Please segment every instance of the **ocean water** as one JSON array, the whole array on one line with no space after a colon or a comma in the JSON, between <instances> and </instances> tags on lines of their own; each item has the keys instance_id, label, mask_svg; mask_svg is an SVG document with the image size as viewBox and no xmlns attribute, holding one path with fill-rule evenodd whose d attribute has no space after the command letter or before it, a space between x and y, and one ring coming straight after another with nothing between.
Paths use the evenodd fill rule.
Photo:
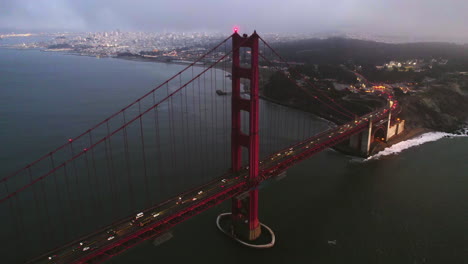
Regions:
<instances>
[{"instance_id":1,"label":"ocean water","mask_svg":"<svg viewBox=\"0 0 468 264\"><path fill-rule=\"evenodd\" d=\"M434 132L395 145L366 160L361 160L330 150L322 152L288 170L286 179L265 183L260 192L260 220L274 230L278 242L272 249L258 250L246 248L229 239L217 230L215 220L218 214L229 210L230 204L226 202L172 229L173 238L157 247L149 241L112 259L108 263L153 263L160 262L183 263L417 263L468 263L468 137ZM181 69L180 65L161 64L111 59L100 59L28 50L0 49L0 171L2 176L18 168L50 150L51 145L57 146L72 135L76 135L130 102ZM22 251L12 253L12 263L20 262ZM291 110L285 117L293 118L302 114ZM265 106L266 111L274 111Z\"/></svg>"},{"instance_id":2,"label":"ocean water","mask_svg":"<svg viewBox=\"0 0 468 264\"><path fill-rule=\"evenodd\" d=\"M157 260L179 263L192 262L259 263L468 263L467 239L468 209L467 197L468 185L468 138L459 136L443 137L434 141L434 134L427 134L394 147L390 155L379 154L366 161L346 156L331 150L325 151L290 169L286 178L262 189L260 193L260 220L275 231L277 243L273 248L266 250L257 250L246 248L221 235L214 223L216 215L229 209L228 203L205 213L172 230L175 238L157 247L148 243L110 262L115 263L152 263Z\"/></svg>"}]
</instances>

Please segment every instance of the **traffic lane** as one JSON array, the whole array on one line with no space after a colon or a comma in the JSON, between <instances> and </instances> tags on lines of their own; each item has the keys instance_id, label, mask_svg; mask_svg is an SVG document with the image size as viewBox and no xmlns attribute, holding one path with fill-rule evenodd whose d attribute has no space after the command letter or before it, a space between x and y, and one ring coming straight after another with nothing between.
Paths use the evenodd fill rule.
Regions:
<instances>
[{"instance_id":1,"label":"traffic lane","mask_svg":"<svg viewBox=\"0 0 468 264\"><path fill-rule=\"evenodd\" d=\"M145 226L139 226L139 220L133 223L127 219L122 223L118 223L114 226L110 226L104 231L91 237L86 238L74 245L64 250L60 250L52 253L42 261L38 263L68 263L71 261L81 258L98 248L109 245L113 243L121 237L124 237L136 232ZM164 204L165 208L153 208L143 211L143 215L151 212L152 211L157 211L150 214L151 216L143 219L146 221L145 225L161 219L159 218L166 214L170 214L174 212L180 211L213 194L216 194L220 188L228 187L241 181L241 176L245 178L245 174L241 175L231 175L233 178L227 177L206 186L202 189L197 189L191 192L170 200L170 201ZM111 229L115 231L115 235L108 234L107 231ZM235 178L239 179L234 181Z\"/></svg>"}]
</instances>

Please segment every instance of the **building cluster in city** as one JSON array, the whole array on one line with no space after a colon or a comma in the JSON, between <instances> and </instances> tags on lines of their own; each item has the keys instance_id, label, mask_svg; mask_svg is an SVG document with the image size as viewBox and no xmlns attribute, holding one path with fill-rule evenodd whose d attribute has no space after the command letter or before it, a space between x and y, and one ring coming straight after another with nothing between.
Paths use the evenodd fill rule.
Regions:
<instances>
[{"instance_id":1,"label":"building cluster in city","mask_svg":"<svg viewBox=\"0 0 468 264\"><path fill-rule=\"evenodd\" d=\"M122 53L135 54L139 54L142 52L148 52L157 51L164 55L173 57L178 54L175 50L188 47L203 47L224 37L220 34L198 33L154 33L132 32L123 32L117 31L58 36L48 41L23 44L19 45L24 48L40 48L49 51L68 51L82 55L97 56L109 56L114 57Z\"/></svg>"},{"instance_id":2,"label":"building cluster in city","mask_svg":"<svg viewBox=\"0 0 468 264\"><path fill-rule=\"evenodd\" d=\"M180 32L162 33L140 32L121 32L119 29L114 31L90 33L76 33L50 34L50 39L46 41L34 42L27 42L15 45L15 48L36 48L48 51L64 51L82 55L101 57L136 56L163 61L192 61L204 54L209 47L227 37L226 34L197 32L186 33ZM264 38L270 42L280 42L304 38L304 35L298 35L264 34ZM224 55L220 51L217 55ZM11 34L5 36L10 38Z\"/></svg>"},{"instance_id":3,"label":"building cluster in city","mask_svg":"<svg viewBox=\"0 0 468 264\"><path fill-rule=\"evenodd\" d=\"M421 72L426 70L431 69L436 65L445 65L448 63L448 59L440 58L434 58L429 60L419 59L413 59L402 61L397 61L393 60L389 62L382 65L377 65L375 69L382 70L387 70L408 71Z\"/></svg>"},{"instance_id":4,"label":"building cluster in city","mask_svg":"<svg viewBox=\"0 0 468 264\"><path fill-rule=\"evenodd\" d=\"M413 91L415 84L413 83L398 83L386 84L368 85L361 83L354 85L346 85L346 88L350 91L354 93L358 93L362 92L367 93L393 93L394 89L400 89L403 93L407 93L411 91Z\"/></svg>"}]
</instances>

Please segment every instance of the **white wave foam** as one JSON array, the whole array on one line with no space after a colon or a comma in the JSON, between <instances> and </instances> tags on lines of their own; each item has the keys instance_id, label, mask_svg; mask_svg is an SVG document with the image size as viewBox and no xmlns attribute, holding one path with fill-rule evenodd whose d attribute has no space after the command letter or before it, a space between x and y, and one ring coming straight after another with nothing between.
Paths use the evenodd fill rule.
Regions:
<instances>
[{"instance_id":1,"label":"white wave foam","mask_svg":"<svg viewBox=\"0 0 468 264\"><path fill-rule=\"evenodd\" d=\"M463 135L468 136L468 124L466 127L459 129L461 130L456 131L456 134L459 135Z\"/></svg>"},{"instance_id":2,"label":"white wave foam","mask_svg":"<svg viewBox=\"0 0 468 264\"><path fill-rule=\"evenodd\" d=\"M458 137L467 136L468 129L464 129L463 133L457 134L453 134L441 132L429 132L421 135L415 138L400 142L385 149L372 156L368 157L365 161L377 159L381 157L390 155L397 154L409 148L421 145L428 142L433 142L445 137Z\"/></svg>"}]
</instances>

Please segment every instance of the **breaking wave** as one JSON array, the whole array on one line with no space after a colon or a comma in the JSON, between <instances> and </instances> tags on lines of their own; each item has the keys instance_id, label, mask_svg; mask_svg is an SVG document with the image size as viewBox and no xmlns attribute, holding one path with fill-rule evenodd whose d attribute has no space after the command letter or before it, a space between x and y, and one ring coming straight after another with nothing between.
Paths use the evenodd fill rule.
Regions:
<instances>
[{"instance_id":1,"label":"breaking wave","mask_svg":"<svg viewBox=\"0 0 468 264\"><path fill-rule=\"evenodd\" d=\"M468 123L467 126L461 129L456 132L457 135L466 136L468 136Z\"/></svg>"},{"instance_id":2,"label":"breaking wave","mask_svg":"<svg viewBox=\"0 0 468 264\"><path fill-rule=\"evenodd\" d=\"M454 134L442 132L429 132L408 140L400 142L389 147L383 150L372 156L368 157L365 161L373 160L385 156L397 154L407 149L424 144L424 143L436 141L442 138L463 137L468 136L468 128L465 128L458 131Z\"/></svg>"}]
</instances>

